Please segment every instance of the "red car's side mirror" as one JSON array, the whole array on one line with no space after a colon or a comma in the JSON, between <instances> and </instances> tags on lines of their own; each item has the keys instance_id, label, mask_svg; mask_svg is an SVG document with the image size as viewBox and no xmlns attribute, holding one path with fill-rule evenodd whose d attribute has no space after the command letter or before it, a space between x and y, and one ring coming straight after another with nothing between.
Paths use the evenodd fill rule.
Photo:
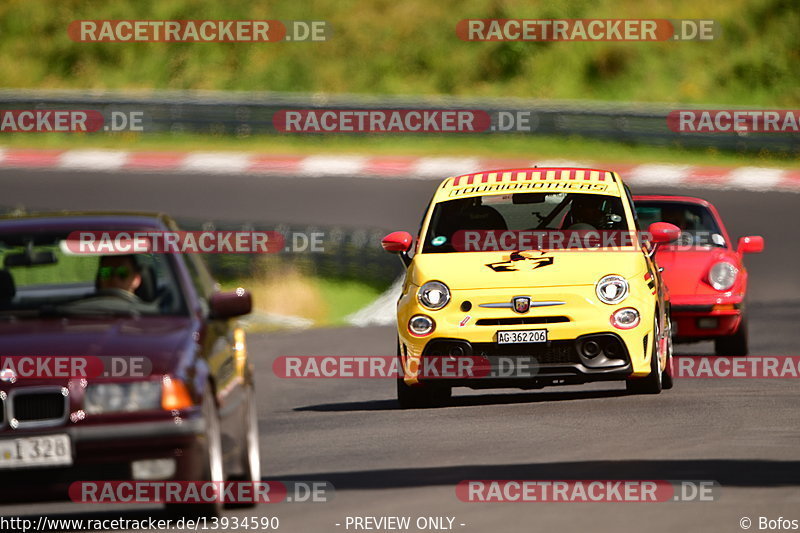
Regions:
<instances>
[{"instance_id":1,"label":"red car's side mirror","mask_svg":"<svg viewBox=\"0 0 800 533\"><path fill-rule=\"evenodd\" d=\"M210 298L209 302L211 318L219 319L228 318L245 315L251 312L252 308L252 297L250 293L240 288L235 291L225 292L216 292Z\"/></svg>"},{"instance_id":2,"label":"red car's side mirror","mask_svg":"<svg viewBox=\"0 0 800 533\"><path fill-rule=\"evenodd\" d=\"M413 238L410 233L403 231L397 231L387 235L382 239L381 243L384 250L391 253L406 253L410 250L413 243Z\"/></svg>"},{"instance_id":3,"label":"red car's side mirror","mask_svg":"<svg viewBox=\"0 0 800 533\"><path fill-rule=\"evenodd\" d=\"M654 244L666 244L675 241L680 237L681 231L678 227L670 223L664 222L655 222L649 226L649 232L651 235L651 242Z\"/></svg>"},{"instance_id":4,"label":"red car's side mirror","mask_svg":"<svg viewBox=\"0 0 800 533\"><path fill-rule=\"evenodd\" d=\"M760 236L746 236L740 238L737 245L737 252L741 255L747 253L761 253L764 249L764 239Z\"/></svg>"}]
</instances>

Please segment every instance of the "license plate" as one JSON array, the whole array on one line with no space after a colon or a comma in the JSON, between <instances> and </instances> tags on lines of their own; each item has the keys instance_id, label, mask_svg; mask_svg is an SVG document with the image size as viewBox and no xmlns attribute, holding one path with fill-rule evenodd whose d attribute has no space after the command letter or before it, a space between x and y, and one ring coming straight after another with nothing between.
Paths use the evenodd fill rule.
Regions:
<instances>
[{"instance_id":1,"label":"license plate","mask_svg":"<svg viewBox=\"0 0 800 533\"><path fill-rule=\"evenodd\" d=\"M53 435L7 439L0 440L0 469L34 466L69 465L73 464L70 437L66 434Z\"/></svg>"},{"instance_id":2,"label":"license plate","mask_svg":"<svg viewBox=\"0 0 800 533\"><path fill-rule=\"evenodd\" d=\"M548 341L548 331L545 329L538 329L534 330L504 331L497 331L497 344L503 344L532 343L540 343Z\"/></svg>"}]
</instances>

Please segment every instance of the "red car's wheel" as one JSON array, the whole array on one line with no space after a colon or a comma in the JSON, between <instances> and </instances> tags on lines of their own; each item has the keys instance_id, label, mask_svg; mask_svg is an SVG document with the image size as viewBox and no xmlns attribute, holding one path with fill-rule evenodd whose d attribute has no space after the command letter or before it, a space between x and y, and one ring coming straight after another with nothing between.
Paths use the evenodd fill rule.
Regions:
<instances>
[{"instance_id":1,"label":"red car's wheel","mask_svg":"<svg viewBox=\"0 0 800 533\"><path fill-rule=\"evenodd\" d=\"M738 328L733 335L722 337L715 339L715 354L719 356L747 356L749 351L748 340L749 336L748 331L746 315L743 315Z\"/></svg>"}]
</instances>

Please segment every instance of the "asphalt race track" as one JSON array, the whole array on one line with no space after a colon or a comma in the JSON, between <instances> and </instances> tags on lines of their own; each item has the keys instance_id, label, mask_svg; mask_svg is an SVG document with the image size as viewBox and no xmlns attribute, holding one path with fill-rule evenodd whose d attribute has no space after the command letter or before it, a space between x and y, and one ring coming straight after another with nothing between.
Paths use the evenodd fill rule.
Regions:
<instances>
[{"instance_id":1,"label":"asphalt race track","mask_svg":"<svg viewBox=\"0 0 800 533\"><path fill-rule=\"evenodd\" d=\"M406 411L397 409L391 380L281 380L272 374L271 363L279 355L393 355L395 335L390 327L326 329L249 335L249 349L258 369L262 472L265 479L330 481L336 488L336 496L328 503L284 503L228 512L228 516L268 515L280 517L280 531L344 532L346 516L411 516L453 516L456 532L556 531L741 531L740 518L749 517L757 531L759 517L800 519L800 397L797 380L678 380L674 388L657 396L626 396L623 385L603 384L528 392L506 390L485 392L457 389L451 406L438 409ZM2 205L44 209L109 209L162 210L176 216L310 224L332 224L413 230L437 182L420 180L202 175L122 174L1 170ZM765 236L766 252L749 257L751 351L752 355L797 355L800 336L800 277L796 275L800 249L795 235L800 195L790 193L634 187L634 193L661 192L703 196L716 204L734 239L751 233ZM456 498L455 484L466 479L621 479L716 480L721 486L719 501L682 503L463 503ZM0 515L112 518L166 517L159 508L58 504L0 506ZM709 353L709 343L678 346L678 354Z\"/></svg>"}]
</instances>

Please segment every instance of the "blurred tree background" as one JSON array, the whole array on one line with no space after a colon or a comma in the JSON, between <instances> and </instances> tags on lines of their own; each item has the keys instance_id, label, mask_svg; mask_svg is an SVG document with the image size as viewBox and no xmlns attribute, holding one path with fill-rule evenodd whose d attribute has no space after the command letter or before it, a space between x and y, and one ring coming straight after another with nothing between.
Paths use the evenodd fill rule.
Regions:
<instances>
[{"instance_id":1,"label":"blurred tree background","mask_svg":"<svg viewBox=\"0 0 800 533\"><path fill-rule=\"evenodd\" d=\"M800 11L796 0L738 0L698 2L694 0L573 0L568 2L483 0L368 0L252 2L248 1L186 0L91 1L82 0L5 0L0 7L0 80L4 88L185 89L482 96L729 104L784 107L800 104ZM713 42L463 42L455 34L457 21L468 18L632 18L713 19L720 23L721 35ZM327 20L333 30L328 42L234 43L78 43L70 40L66 29L71 21L85 19L227 19Z\"/></svg>"}]
</instances>

